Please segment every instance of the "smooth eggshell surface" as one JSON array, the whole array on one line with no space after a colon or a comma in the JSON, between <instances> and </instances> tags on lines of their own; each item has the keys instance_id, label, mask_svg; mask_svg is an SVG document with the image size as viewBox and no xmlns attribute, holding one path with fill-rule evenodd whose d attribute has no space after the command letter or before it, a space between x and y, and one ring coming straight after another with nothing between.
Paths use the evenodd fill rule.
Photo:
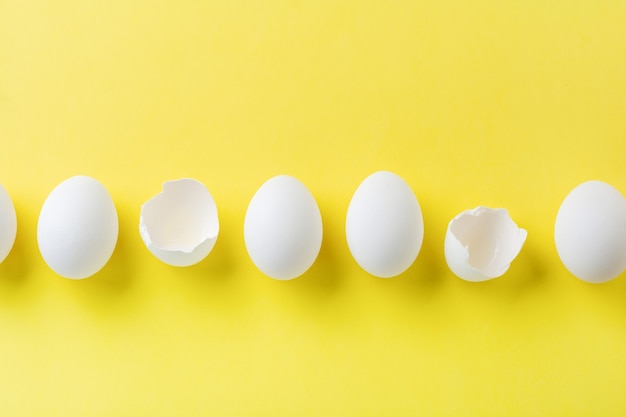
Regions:
<instances>
[{"instance_id":1,"label":"smooth eggshell surface","mask_svg":"<svg viewBox=\"0 0 626 417\"><path fill-rule=\"evenodd\" d=\"M64 181L51 192L44 203L39 216L37 235L39 248L43 258L50 268L63 277L74 279L86 278L96 273L108 262L115 248L118 236L118 216L112 199L105 187L95 179L85 176L75 176Z\"/></svg>"},{"instance_id":2,"label":"smooth eggshell surface","mask_svg":"<svg viewBox=\"0 0 626 417\"><path fill-rule=\"evenodd\" d=\"M0 262L4 261L4 260L10 252L15 241L17 229L17 221L15 209L12 201L9 195L3 186L0 185Z\"/></svg>"},{"instance_id":3,"label":"smooth eggshell surface","mask_svg":"<svg viewBox=\"0 0 626 417\"><path fill-rule=\"evenodd\" d=\"M423 216L417 199L408 184L396 174L381 170L369 176L359 185L350 202L346 217L346 237L349 248L356 262L366 271L375 276L386 278L398 275L410 267L418 255L422 245L424 233Z\"/></svg>"},{"instance_id":4,"label":"smooth eggshell surface","mask_svg":"<svg viewBox=\"0 0 626 417\"><path fill-rule=\"evenodd\" d=\"M244 240L249 255L256 267L270 277L281 280L292 279L301 275L309 269L317 257L322 243L322 221L320 212L314 197L300 181L290 176L282 175L270 179L260 187L253 197L247 209L244 224Z\"/></svg>"},{"instance_id":5,"label":"smooth eggshell surface","mask_svg":"<svg viewBox=\"0 0 626 417\"><path fill-rule=\"evenodd\" d=\"M560 258L567 269L575 276L584 281L592 283L600 283L608 281L620 275L626 268L626 201L620 192L607 183L599 181L589 181L579 185L568 194L559 208L555 223L554 233L556 248Z\"/></svg>"}]
</instances>

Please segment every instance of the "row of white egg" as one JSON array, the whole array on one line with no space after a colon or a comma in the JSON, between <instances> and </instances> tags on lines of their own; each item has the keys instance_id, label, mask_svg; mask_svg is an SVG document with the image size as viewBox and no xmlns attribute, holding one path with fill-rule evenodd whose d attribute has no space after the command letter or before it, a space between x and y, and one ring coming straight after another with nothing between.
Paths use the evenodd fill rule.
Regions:
<instances>
[{"instance_id":1,"label":"row of white egg","mask_svg":"<svg viewBox=\"0 0 626 417\"><path fill-rule=\"evenodd\" d=\"M118 237L118 218L113 200L101 182L86 176L75 176L61 183L52 191L44 203L38 221L37 238L42 257L51 269L65 278L80 279L92 276L106 264L114 251ZM410 267L420 253L424 232L423 218L419 203L409 185L395 173L380 171L369 176L359 185L350 202L346 218L346 239L355 261L369 274L386 278L396 276ZM302 183L293 177L282 175L270 179L259 188L249 204L244 221L244 240L249 255L255 265L266 275L279 280L293 279L305 273L315 261L321 248L323 231L321 215L314 197ZM574 275L584 281L598 283L613 279L626 269L626 200L615 188L601 181L589 181L578 186L568 194L558 211L554 234L557 251L565 267ZM204 259L214 247L219 231L217 206L209 191L198 181L191 178L165 182L162 192L142 205L139 226L141 237L151 253L166 264L182 267L192 265ZM456 275L467 281L482 281L502 276L523 247L528 233L516 225L504 208L493 209L481 206L461 213L449 222L444 249L446 263ZM14 206L5 189L0 185L0 263L9 254L16 236L17 223Z\"/></svg>"}]
</instances>

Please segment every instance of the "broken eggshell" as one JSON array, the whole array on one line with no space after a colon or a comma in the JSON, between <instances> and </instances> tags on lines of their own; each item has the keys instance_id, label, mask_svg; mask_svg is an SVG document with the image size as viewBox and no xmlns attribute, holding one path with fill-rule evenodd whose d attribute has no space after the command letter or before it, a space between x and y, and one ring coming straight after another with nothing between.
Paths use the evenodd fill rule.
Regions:
<instances>
[{"instance_id":1,"label":"broken eggshell","mask_svg":"<svg viewBox=\"0 0 626 417\"><path fill-rule=\"evenodd\" d=\"M450 269L459 277L467 281L477 282L496 278L504 274L509 268L511 263L519 253L525 242L527 235L527 231L517 226L506 209L500 208L495 209L479 206L472 210L464 211L450 221L445 239L444 248L446 261Z\"/></svg>"},{"instance_id":2,"label":"broken eggshell","mask_svg":"<svg viewBox=\"0 0 626 417\"><path fill-rule=\"evenodd\" d=\"M4 261L4 260L10 252L14 244L17 230L17 221L15 209L12 201L9 195L3 186L0 184L0 263Z\"/></svg>"},{"instance_id":3,"label":"broken eggshell","mask_svg":"<svg viewBox=\"0 0 626 417\"><path fill-rule=\"evenodd\" d=\"M169 265L181 267L190 266L203 260L212 250L216 242L219 231L219 224L217 206L211 194L203 184L194 179L185 178L177 180L168 181L163 184L163 191L145 203L141 209L139 228L141 237L149 251L160 260Z\"/></svg>"}]
</instances>

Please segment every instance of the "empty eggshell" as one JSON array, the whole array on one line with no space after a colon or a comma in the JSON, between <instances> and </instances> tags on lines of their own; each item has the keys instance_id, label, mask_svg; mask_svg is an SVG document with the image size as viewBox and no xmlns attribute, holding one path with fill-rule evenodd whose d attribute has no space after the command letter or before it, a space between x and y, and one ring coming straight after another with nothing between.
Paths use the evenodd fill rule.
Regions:
<instances>
[{"instance_id":1,"label":"empty eggshell","mask_svg":"<svg viewBox=\"0 0 626 417\"><path fill-rule=\"evenodd\" d=\"M620 275L626 268L626 201L619 191L607 183L600 181L588 181L579 185L568 194L559 208L556 219L554 233L556 247L559 257L567 269L575 276L584 281L592 283L600 283L608 281Z\"/></svg>"},{"instance_id":2,"label":"empty eggshell","mask_svg":"<svg viewBox=\"0 0 626 417\"><path fill-rule=\"evenodd\" d=\"M95 274L108 262L115 248L118 236L118 218L114 202L105 187L95 179L85 176L75 176L64 181L54 188L43 204L39 217L37 231L38 245L43 258L49 267L58 274L64 277L74 279L83 279Z\"/></svg>"},{"instance_id":3,"label":"empty eggshell","mask_svg":"<svg viewBox=\"0 0 626 417\"><path fill-rule=\"evenodd\" d=\"M323 229L321 215L314 197L300 181L290 176L282 175L271 178L258 189L249 204L244 221L244 240L249 255L256 267L271 278L282 280L294 279L307 271L316 259L321 246Z\"/></svg>"},{"instance_id":4,"label":"empty eggshell","mask_svg":"<svg viewBox=\"0 0 626 417\"><path fill-rule=\"evenodd\" d=\"M346 217L346 237L349 248L356 262L367 272L378 277L387 278L395 276L405 271L415 260L421 248L424 234L423 216L418 201L410 187L401 177L389 171L379 171L369 176L359 185L350 202Z\"/></svg>"},{"instance_id":5,"label":"empty eggshell","mask_svg":"<svg viewBox=\"0 0 626 417\"><path fill-rule=\"evenodd\" d=\"M479 282L502 276L509 268L511 263L519 253L525 242L527 235L526 230L519 228L510 217L508 211L502 208L494 209L480 206L474 209L462 212L450 221L445 239L444 250L446 261L450 269L459 277L467 281Z\"/></svg>"},{"instance_id":6,"label":"empty eggshell","mask_svg":"<svg viewBox=\"0 0 626 417\"><path fill-rule=\"evenodd\" d=\"M10 252L14 244L17 230L17 221L15 209L12 201L9 195L3 186L0 184L0 262L3 262L4 260Z\"/></svg>"},{"instance_id":7,"label":"empty eggshell","mask_svg":"<svg viewBox=\"0 0 626 417\"><path fill-rule=\"evenodd\" d=\"M145 203L141 210L139 227L141 236L146 246L153 255L166 264L182 267L196 264L205 258L212 250L216 242L219 231L219 224L217 206L211 194L203 184L193 179L181 179L164 182L163 191Z\"/></svg>"}]
</instances>

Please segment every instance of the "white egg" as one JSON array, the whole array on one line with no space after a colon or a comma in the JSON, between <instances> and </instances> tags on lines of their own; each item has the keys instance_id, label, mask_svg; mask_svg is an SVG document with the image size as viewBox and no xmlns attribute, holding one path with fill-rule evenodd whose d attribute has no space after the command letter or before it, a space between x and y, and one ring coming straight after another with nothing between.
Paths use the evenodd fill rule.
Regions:
<instances>
[{"instance_id":1,"label":"white egg","mask_svg":"<svg viewBox=\"0 0 626 417\"><path fill-rule=\"evenodd\" d=\"M296 278L308 270L317 258L321 245L323 232L321 215L314 197L300 181L290 176L283 175L272 178L263 184L254 195L247 209L244 224L244 239L248 254L257 268L270 277L281 280L286 280Z\"/></svg>"},{"instance_id":2,"label":"white egg","mask_svg":"<svg viewBox=\"0 0 626 417\"><path fill-rule=\"evenodd\" d=\"M589 181L581 184L572 190L566 197L559 208L555 223L554 233L556 248L560 258L567 269L575 276L584 281L592 283L600 283L608 281L620 275L626 268L626 201L620 192L607 183L599 181Z\"/></svg>"},{"instance_id":3,"label":"white egg","mask_svg":"<svg viewBox=\"0 0 626 417\"><path fill-rule=\"evenodd\" d=\"M502 276L510 267L511 262L515 259L521 250L527 237L527 231L517 226L506 209L500 208L495 209L479 206L474 209L464 211L451 220L448 226L444 244L444 253L447 264L453 273L462 279L473 282L484 281Z\"/></svg>"},{"instance_id":4,"label":"white egg","mask_svg":"<svg viewBox=\"0 0 626 417\"><path fill-rule=\"evenodd\" d=\"M219 224L217 207L211 194L202 183L193 179L181 179L164 183L162 192L145 203L141 208L139 229L141 236L146 246L155 257L167 264L175 266L189 266L197 263L204 259L212 250L216 242L219 230Z\"/></svg>"},{"instance_id":5,"label":"white egg","mask_svg":"<svg viewBox=\"0 0 626 417\"><path fill-rule=\"evenodd\" d=\"M401 177L389 171L379 171L369 176L359 185L350 202L346 217L346 237L349 248L356 262L366 271L375 276L385 278L396 276L410 267L418 255L422 245L424 233L424 226L422 212L418 201L410 187Z\"/></svg>"},{"instance_id":6,"label":"white egg","mask_svg":"<svg viewBox=\"0 0 626 417\"><path fill-rule=\"evenodd\" d=\"M3 262L4 260L10 252L14 244L17 230L17 221L15 209L12 201L9 195L3 186L0 184L0 262Z\"/></svg>"},{"instance_id":7,"label":"white egg","mask_svg":"<svg viewBox=\"0 0 626 417\"><path fill-rule=\"evenodd\" d=\"M115 248L118 236L118 218L114 202L105 187L95 179L85 176L75 176L64 181L54 188L45 201L40 213L37 231L38 245L43 258L49 267L58 274L64 277L74 279L83 279L95 274L108 262Z\"/></svg>"}]
</instances>

